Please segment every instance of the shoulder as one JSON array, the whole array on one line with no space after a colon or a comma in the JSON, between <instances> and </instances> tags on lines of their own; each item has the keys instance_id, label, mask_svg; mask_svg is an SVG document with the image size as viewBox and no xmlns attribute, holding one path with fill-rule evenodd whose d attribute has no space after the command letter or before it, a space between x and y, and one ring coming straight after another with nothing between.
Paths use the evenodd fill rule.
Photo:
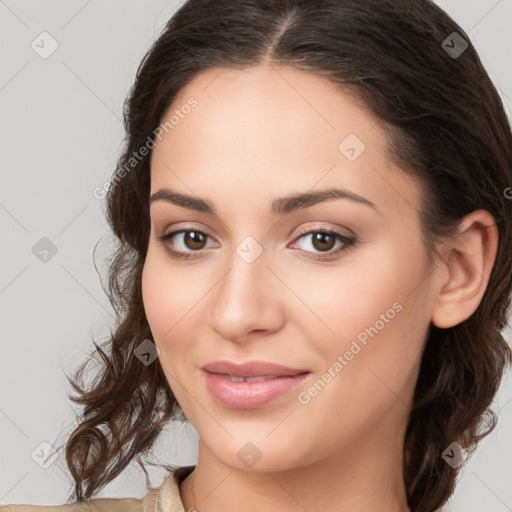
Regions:
<instances>
[{"instance_id":1,"label":"shoulder","mask_svg":"<svg viewBox=\"0 0 512 512\"><path fill-rule=\"evenodd\" d=\"M30 505L20 505L16 504L10 505L0 505L0 512L47 512L51 511L66 512L98 512L99 509L103 512L119 512L123 511L130 512L143 512L142 504L142 500L130 498L123 498L119 499L109 498L102 498L98 499L92 499L81 502L77 502L69 504L48 506Z\"/></svg>"},{"instance_id":2,"label":"shoulder","mask_svg":"<svg viewBox=\"0 0 512 512\"><path fill-rule=\"evenodd\" d=\"M151 489L142 499L128 498L95 498L79 502L62 505L46 506L10 504L12 505L0 505L0 512L47 512L51 511L64 512L114 512L185 512L179 490L179 485L184 478L194 470L195 466L183 466L175 469L164 481L158 488Z\"/></svg>"}]
</instances>

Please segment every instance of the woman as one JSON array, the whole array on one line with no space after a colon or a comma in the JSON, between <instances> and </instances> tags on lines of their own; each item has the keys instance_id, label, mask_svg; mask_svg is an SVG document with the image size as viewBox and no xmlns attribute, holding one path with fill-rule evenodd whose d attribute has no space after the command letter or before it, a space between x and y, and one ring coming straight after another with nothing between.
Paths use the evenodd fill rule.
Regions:
<instances>
[{"instance_id":1,"label":"woman","mask_svg":"<svg viewBox=\"0 0 512 512\"><path fill-rule=\"evenodd\" d=\"M511 292L512 216L512 135L502 104L467 35L449 16L429 0L189 0L179 9L141 63L124 112L128 141L107 193L109 222L119 242L110 270L110 295L120 320L108 344L96 348L105 364L91 385L79 385L86 363L74 378L75 401L84 406L83 418L66 443L66 459L76 487L65 510L152 510L167 511L298 510L434 512L452 495L463 459L497 423L489 408L512 354L500 332L506 327ZM200 437L197 465L169 468L170 476L142 499L90 499L134 459L148 452L166 423L184 413ZM8 506L0 510L40 510L44 507Z\"/></svg>"}]
</instances>

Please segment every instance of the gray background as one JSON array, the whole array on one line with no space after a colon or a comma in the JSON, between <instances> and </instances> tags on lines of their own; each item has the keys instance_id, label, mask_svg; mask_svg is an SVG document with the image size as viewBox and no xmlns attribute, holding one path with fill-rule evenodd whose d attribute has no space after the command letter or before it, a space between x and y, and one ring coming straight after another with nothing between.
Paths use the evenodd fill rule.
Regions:
<instances>
[{"instance_id":1,"label":"gray background","mask_svg":"<svg viewBox=\"0 0 512 512\"><path fill-rule=\"evenodd\" d=\"M93 196L93 189L109 180L123 141L122 103L133 80L138 63L179 3L160 0L92 0L44 1L0 0L1 65L0 69L1 175L0 219L2 228L0 294L2 327L0 369L0 503L64 504L72 481L65 469L62 449L48 468L40 467L41 454L49 452L44 447L61 444L74 425L76 407L66 396L71 391L63 372L71 373L92 349L92 340L106 335L112 322L111 309L94 268L92 250L98 241L97 264L104 273L110 238L104 217L104 203ZM464 472L447 512L504 512L512 508L512 384L509 372L494 403L500 419L496 430L482 442ZM442 0L437 1L468 32L510 112L512 108L512 30L512 0ZM182 465L195 463L197 434L191 425L170 424L155 446L156 460ZM112 497L143 496L146 491L142 470L134 463L98 495ZM30 45L45 30L59 43L56 51L44 60ZM43 263L32 249L44 236L58 249L54 255L50 250ZM149 468L152 486L159 486L167 472ZM50 40L46 38L45 49L50 48Z\"/></svg>"}]
</instances>

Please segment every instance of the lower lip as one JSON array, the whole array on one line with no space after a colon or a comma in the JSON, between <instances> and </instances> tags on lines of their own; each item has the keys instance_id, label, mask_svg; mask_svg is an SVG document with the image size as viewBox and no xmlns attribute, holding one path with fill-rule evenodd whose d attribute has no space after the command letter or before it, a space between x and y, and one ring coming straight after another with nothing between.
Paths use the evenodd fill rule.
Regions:
<instances>
[{"instance_id":1,"label":"lower lip","mask_svg":"<svg viewBox=\"0 0 512 512\"><path fill-rule=\"evenodd\" d=\"M290 376L286 376L274 378L266 381L256 382L232 382L229 378L219 374L213 374L205 371L206 385L211 394L222 404L228 407L238 409L251 409L264 406L281 396L288 393L302 383L311 373Z\"/></svg>"}]
</instances>

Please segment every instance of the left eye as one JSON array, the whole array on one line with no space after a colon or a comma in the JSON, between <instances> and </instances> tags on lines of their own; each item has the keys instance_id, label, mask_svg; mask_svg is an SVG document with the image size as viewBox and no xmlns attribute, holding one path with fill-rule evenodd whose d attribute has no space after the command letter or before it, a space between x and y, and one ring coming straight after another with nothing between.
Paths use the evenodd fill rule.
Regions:
<instances>
[{"instance_id":1,"label":"left eye","mask_svg":"<svg viewBox=\"0 0 512 512\"><path fill-rule=\"evenodd\" d=\"M354 239L346 237L334 231L328 230L313 230L302 234L296 239L298 240L305 239L303 240L309 239L305 246L303 249L309 252L308 248L312 248L321 253L327 253L331 255L347 249L354 243ZM343 246L332 252L332 250L337 241Z\"/></svg>"}]
</instances>

